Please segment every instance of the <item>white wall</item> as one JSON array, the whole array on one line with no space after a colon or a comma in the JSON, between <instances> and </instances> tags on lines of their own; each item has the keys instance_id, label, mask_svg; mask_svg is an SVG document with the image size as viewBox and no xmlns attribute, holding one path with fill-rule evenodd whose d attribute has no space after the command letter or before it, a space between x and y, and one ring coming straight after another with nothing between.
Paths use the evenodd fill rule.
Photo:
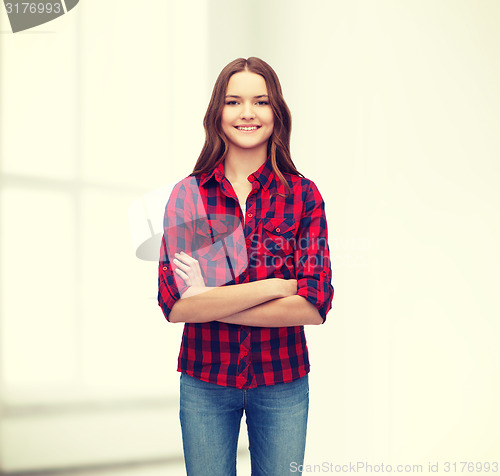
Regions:
<instances>
[{"instance_id":1,"label":"white wall","mask_svg":"<svg viewBox=\"0 0 500 476\"><path fill-rule=\"evenodd\" d=\"M206 11L202 2L196 10L181 2L155 1L144 7L130 1L86 1L61 18L28 31L1 35L1 193L0 197L1 307L1 395L2 399L1 470L18 470L149 459L181 457L176 401L178 384L176 365L182 327L167 324L157 304L157 263L137 260L129 234L128 207L145 193L188 175L203 142L202 120L209 90L206 74ZM2 31L10 27L2 9Z\"/></svg>"}]
</instances>

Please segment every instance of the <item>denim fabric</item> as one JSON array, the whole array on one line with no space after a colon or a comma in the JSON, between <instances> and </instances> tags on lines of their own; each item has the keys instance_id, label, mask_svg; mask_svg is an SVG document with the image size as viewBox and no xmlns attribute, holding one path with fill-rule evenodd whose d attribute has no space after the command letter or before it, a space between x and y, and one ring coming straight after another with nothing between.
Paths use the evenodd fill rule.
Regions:
<instances>
[{"instance_id":1,"label":"denim fabric","mask_svg":"<svg viewBox=\"0 0 500 476\"><path fill-rule=\"evenodd\" d=\"M251 461L252 476L278 476L292 474L290 463L295 462L293 474L300 474L295 468L303 463L305 449L309 396L308 374L291 382L246 389L228 387L202 381L181 372L180 383L180 413L185 463L188 476L236 476L236 457L241 418L245 412L248 432Z\"/></svg>"}]
</instances>

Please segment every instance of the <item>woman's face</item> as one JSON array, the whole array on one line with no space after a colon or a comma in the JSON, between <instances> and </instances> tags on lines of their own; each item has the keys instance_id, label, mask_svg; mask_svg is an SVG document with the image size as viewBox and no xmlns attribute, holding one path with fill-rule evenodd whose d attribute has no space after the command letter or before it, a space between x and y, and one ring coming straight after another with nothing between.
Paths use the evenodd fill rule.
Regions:
<instances>
[{"instance_id":1,"label":"woman's face","mask_svg":"<svg viewBox=\"0 0 500 476\"><path fill-rule=\"evenodd\" d=\"M230 148L249 149L266 149L268 140L272 133L274 124L272 108L269 103L266 84L264 78L258 74L246 71L242 71L231 76L228 84L221 121L222 129L230 143Z\"/></svg>"}]
</instances>

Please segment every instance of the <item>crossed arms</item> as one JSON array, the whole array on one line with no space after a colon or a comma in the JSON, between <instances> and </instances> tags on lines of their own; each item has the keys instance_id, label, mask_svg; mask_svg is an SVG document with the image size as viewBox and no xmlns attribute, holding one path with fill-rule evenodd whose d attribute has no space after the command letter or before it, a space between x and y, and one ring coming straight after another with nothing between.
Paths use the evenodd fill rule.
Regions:
<instances>
[{"instance_id":1,"label":"crossed arms","mask_svg":"<svg viewBox=\"0 0 500 476\"><path fill-rule=\"evenodd\" d=\"M170 322L203 322L216 321L251 326L274 327L281 327L314 324L321 324L323 319L314 305L301 296L297 295L297 280L291 279L271 278L252 282L220 287L206 287L197 260L184 253L176 253L173 262L176 266L175 272L189 287L174 305L169 316Z\"/></svg>"}]
</instances>

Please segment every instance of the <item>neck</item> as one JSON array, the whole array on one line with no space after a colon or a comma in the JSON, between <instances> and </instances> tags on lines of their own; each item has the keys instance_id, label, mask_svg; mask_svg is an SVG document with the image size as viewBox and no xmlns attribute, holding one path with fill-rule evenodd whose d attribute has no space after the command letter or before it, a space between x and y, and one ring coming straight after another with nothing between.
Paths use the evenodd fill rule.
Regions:
<instances>
[{"instance_id":1,"label":"neck","mask_svg":"<svg viewBox=\"0 0 500 476\"><path fill-rule=\"evenodd\" d=\"M259 150L251 149L230 148L224 162L224 167L226 178L232 183L247 183L247 177L258 169L267 160L267 144L264 144Z\"/></svg>"}]
</instances>

